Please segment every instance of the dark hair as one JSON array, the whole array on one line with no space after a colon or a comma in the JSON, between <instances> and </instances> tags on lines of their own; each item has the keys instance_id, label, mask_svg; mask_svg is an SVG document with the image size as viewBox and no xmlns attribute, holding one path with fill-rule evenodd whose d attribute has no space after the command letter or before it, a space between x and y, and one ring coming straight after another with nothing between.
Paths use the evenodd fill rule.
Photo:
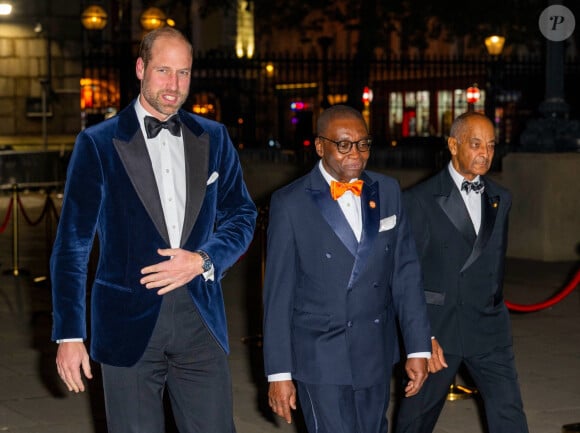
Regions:
<instances>
[{"instance_id":1,"label":"dark hair","mask_svg":"<svg viewBox=\"0 0 580 433\"><path fill-rule=\"evenodd\" d=\"M329 123L333 120L339 118L351 118L359 120L364 124L366 129L366 123L361 113L352 107L341 104L337 104L339 105L334 105L324 110L320 115L317 121L317 134L321 134L324 135L328 133Z\"/></svg>"},{"instance_id":2,"label":"dark hair","mask_svg":"<svg viewBox=\"0 0 580 433\"><path fill-rule=\"evenodd\" d=\"M481 113L473 111L469 111L462 114L455 118L451 126L450 131L450 137L457 138L465 134L466 127L469 120L475 118L483 119L493 125L492 121L485 115Z\"/></svg>"},{"instance_id":3,"label":"dark hair","mask_svg":"<svg viewBox=\"0 0 580 433\"><path fill-rule=\"evenodd\" d=\"M152 48L156 40L163 37L179 39L187 44L193 56L193 49L191 43L187 40L183 34L174 28L165 26L154 30L146 34L143 38L140 45L139 53L139 57L141 57L146 67L151 58L151 54Z\"/></svg>"}]
</instances>

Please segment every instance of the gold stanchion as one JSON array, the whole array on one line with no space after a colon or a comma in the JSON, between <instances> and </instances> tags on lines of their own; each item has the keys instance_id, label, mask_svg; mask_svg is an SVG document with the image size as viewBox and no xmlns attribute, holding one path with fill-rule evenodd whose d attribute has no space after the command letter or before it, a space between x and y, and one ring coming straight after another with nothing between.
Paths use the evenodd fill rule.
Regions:
<instances>
[{"instance_id":1,"label":"gold stanchion","mask_svg":"<svg viewBox=\"0 0 580 433\"><path fill-rule=\"evenodd\" d=\"M462 400L466 399L471 398L478 392L476 388L474 388L462 385L458 385L456 382L456 376L450 386L447 396L447 400L451 401Z\"/></svg>"},{"instance_id":2,"label":"gold stanchion","mask_svg":"<svg viewBox=\"0 0 580 433\"><path fill-rule=\"evenodd\" d=\"M11 275L15 277L18 277L22 275L28 275L28 271L19 268L19 232L18 209L18 185L13 183L12 189L13 211L13 219L12 246L12 269L4 271L4 275Z\"/></svg>"}]
</instances>

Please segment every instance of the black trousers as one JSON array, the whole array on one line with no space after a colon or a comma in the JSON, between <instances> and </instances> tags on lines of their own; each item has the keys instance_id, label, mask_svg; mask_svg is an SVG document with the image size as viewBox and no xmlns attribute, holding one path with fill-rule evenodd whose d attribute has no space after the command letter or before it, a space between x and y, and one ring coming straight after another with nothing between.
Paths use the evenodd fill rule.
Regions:
<instances>
[{"instance_id":1,"label":"black trousers","mask_svg":"<svg viewBox=\"0 0 580 433\"><path fill-rule=\"evenodd\" d=\"M164 295L160 314L151 339L142 358L133 367L118 367L102 364L102 370L108 429L110 433L163 433L165 424L163 401L163 394L167 389L177 427L181 433L234 433L231 379L227 356L203 323L186 289L182 287Z\"/></svg>"},{"instance_id":2,"label":"black trousers","mask_svg":"<svg viewBox=\"0 0 580 433\"><path fill-rule=\"evenodd\" d=\"M434 374L430 374L419 393L415 396L402 399L397 416L396 433L431 433L446 401L447 393L460 366L463 362L472 377L483 400L488 427L490 433L528 433L528 428L521 397L512 347L499 348L489 353L465 358L453 355L445 354L448 367Z\"/></svg>"}]
</instances>

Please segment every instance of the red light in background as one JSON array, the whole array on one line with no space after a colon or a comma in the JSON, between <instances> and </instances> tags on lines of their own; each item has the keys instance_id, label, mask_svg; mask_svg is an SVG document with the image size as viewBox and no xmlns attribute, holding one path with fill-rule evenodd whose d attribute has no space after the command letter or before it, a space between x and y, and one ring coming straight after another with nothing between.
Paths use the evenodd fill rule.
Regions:
<instances>
[{"instance_id":1,"label":"red light in background","mask_svg":"<svg viewBox=\"0 0 580 433\"><path fill-rule=\"evenodd\" d=\"M309 108L307 103L306 103L302 101L295 101L290 104L291 111L301 111L306 110Z\"/></svg>"},{"instance_id":2,"label":"red light in background","mask_svg":"<svg viewBox=\"0 0 580 433\"><path fill-rule=\"evenodd\" d=\"M470 86L466 91L466 100L468 104L474 104L478 102L480 98L480 89L474 86Z\"/></svg>"}]
</instances>

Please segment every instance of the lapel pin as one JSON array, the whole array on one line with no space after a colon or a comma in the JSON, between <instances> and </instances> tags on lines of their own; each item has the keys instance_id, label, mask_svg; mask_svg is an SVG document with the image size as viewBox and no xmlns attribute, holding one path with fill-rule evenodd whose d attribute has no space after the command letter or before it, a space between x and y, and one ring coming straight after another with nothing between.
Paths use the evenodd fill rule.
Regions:
<instances>
[{"instance_id":1,"label":"lapel pin","mask_svg":"<svg viewBox=\"0 0 580 433\"><path fill-rule=\"evenodd\" d=\"M373 209L376 208L376 204L375 201L371 200L369 203L369 207Z\"/></svg>"},{"instance_id":2,"label":"lapel pin","mask_svg":"<svg viewBox=\"0 0 580 433\"><path fill-rule=\"evenodd\" d=\"M492 206L494 207L492 208L497 208L498 207L498 203L497 202L493 202Z\"/></svg>"}]
</instances>

